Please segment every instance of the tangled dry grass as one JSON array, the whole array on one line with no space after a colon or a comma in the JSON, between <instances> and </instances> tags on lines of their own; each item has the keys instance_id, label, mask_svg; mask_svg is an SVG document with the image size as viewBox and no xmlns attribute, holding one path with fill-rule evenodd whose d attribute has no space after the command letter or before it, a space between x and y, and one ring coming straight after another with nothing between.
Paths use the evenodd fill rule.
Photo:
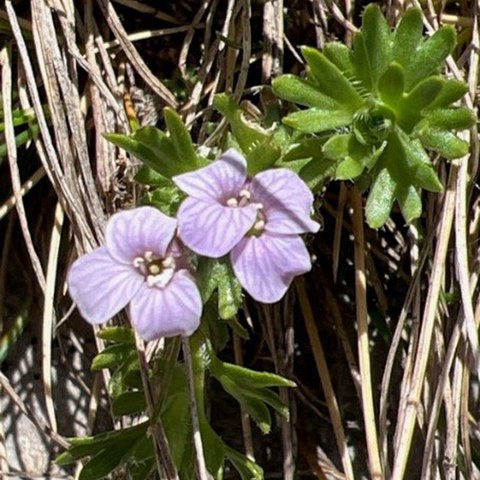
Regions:
<instances>
[{"instance_id":1,"label":"tangled dry grass","mask_svg":"<svg viewBox=\"0 0 480 480\"><path fill-rule=\"evenodd\" d=\"M225 123L211 107L215 93L230 92L244 107L247 115L260 116L274 99L267 85L281 72L302 72L303 64L297 47L303 43L320 47L335 38L349 44L365 3L324 0L188 0L163 2L126 0L8 0L0 7L2 108L4 127L0 148L0 245L1 249L0 290L2 431L0 437L0 472L7 478L75 478L76 472L60 471L53 466L54 453L67 445L66 436L102 431L101 417L109 416L102 391L109 374L88 374L88 361L102 345L74 313L65 288L65 273L72 258L100 244L106 219L114 211L134 205L141 194L132 179L138 162L102 138L105 132L128 133L132 110L143 124L162 124L162 107L171 106L182 114L198 144L213 145L225 132ZM396 211L381 231L370 230L363 221L361 194L346 184L330 183L319 201L325 229L309 243L317 260L313 270L277 305L266 307L246 302L244 312L254 325L250 342L234 338L226 354L253 368L266 368L296 380L296 392L281 392L292 413L291 422L279 421L277 431L267 439L251 426L248 417L235 411L228 421L213 418L216 427L264 466L266 478L375 479L480 479L480 418L479 359L467 340L467 328L476 330L480 321L479 272L480 195L477 182L479 151L477 129L463 133L471 142L471 155L451 162L433 159L446 188L444 194L424 196L424 217L408 226ZM457 26L458 48L446 67L446 74L466 81L470 87L464 103L476 110L479 57L479 3L462 0L458 2L421 2L427 34L446 23ZM31 443L11 442L21 418L28 419L48 455L46 464L28 462ZM410 3L395 1L381 4L392 27ZM84 398L67 423L61 393ZM34 359L28 364L24 336L33 330L40 340L32 346ZM21 108L30 119L15 129L12 112ZM215 391L210 402L222 409L234 408ZM29 387L31 369L38 373L38 388ZM118 420L106 419L104 424L118 425ZM59 388L67 381L77 387Z\"/></svg>"}]
</instances>

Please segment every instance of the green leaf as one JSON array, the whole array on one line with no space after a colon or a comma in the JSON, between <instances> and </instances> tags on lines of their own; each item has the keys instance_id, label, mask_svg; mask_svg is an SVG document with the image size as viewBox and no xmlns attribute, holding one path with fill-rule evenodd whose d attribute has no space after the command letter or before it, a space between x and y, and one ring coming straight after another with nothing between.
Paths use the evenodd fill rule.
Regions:
<instances>
[{"instance_id":1,"label":"green leaf","mask_svg":"<svg viewBox=\"0 0 480 480\"><path fill-rule=\"evenodd\" d=\"M404 97L402 104L402 109L412 114L414 112L419 112L430 105L435 99L443 88L445 81L441 76L431 76L420 82Z\"/></svg>"},{"instance_id":2,"label":"green leaf","mask_svg":"<svg viewBox=\"0 0 480 480\"><path fill-rule=\"evenodd\" d=\"M210 474L211 474L217 479L222 478L223 467L226 454L226 446L219 436L215 433L211 427L204 419L200 418L200 428L203 445L203 449L207 468Z\"/></svg>"},{"instance_id":3,"label":"green leaf","mask_svg":"<svg viewBox=\"0 0 480 480\"><path fill-rule=\"evenodd\" d=\"M166 123L171 141L175 150L177 159L181 161L185 172L197 169L200 165L190 134L182 119L175 111L168 107L163 110L165 122Z\"/></svg>"},{"instance_id":4,"label":"green leaf","mask_svg":"<svg viewBox=\"0 0 480 480\"><path fill-rule=\"evenodd\" d=\"M323 146L325 143L325 139L316 137L303 137L299 143L292 144L288 150L284 155L282 159L285 162L291 162L297 160L315 158L321 159L324 156L322 150Z\"/></svg>"},{"instance_id":5,"label":"green leaf","mask_svg":"<svg viewBox=\"0 0 480 480\"><path fill-rule=\"evenodd\" d=\"M132 344L119 344L106 347L102 352L95 356L92 361L91 368L93 371L100 370L107 368L111 368L118 367L131 352L134 347Z\"/></svg>"},{"instance_id":6,"label":"green leaf","mask_svg":"<svg viewBox=\"0 0 480 480\"><path fill-rule=\"evenodd\" d=\"M218 304L219 314L222 319L227 319L236 315L241 303L241 286L235 276L229 262L228 258L224 257L220 259L211 259L200 257L197 269L197 278L203 302L207 302L215 290L218 289Z\"/></svg>"},{"instance_id":7,"label":"green leaf","mask_svg":"<svg viewBox=\"0 0 480 480\"><path fill-rule=\"evenodd\" d=\"M189 397L187 379L183 368L178 365L174 368L173 373L168 389L168 394L164 403L161 415L162 421L174 461L179 469L182 464L184 459L191 434L191 425L189 411Z\"/></svg>"},{"instance_id":8,"label":"green leaf","mask_svg":"<svg viewBox=\"0 0 480 480\"><path fill-rule=\"evenodd\" d=\"M387 168L383 167L375 176L372 187L370 190L365 208L366 220L370 227L376 229L384 225L388 218L395 199L395 195L396 183Z\"/></svg>"},{"instance_id":9,"label":"green leaf","mask_svg":"<svg viewBox=\"0 0 480 480\"><path fill-rule=\"evenodd\" d=\"M398 129L397 133L397 137L400 144L396 151L404 150L405 159L411 170L407 175L408 180L427 190L434 192L439 192L443 191L443 186L438 177L435 171L428 155L425 151L420 141L416 139L410 139L405 133Z\"/></svg>"},{"instance_id":10,"label":"green leaf","mask_svg":"<svg viewBox=\"0 0 480 480\"><path fill-rule=\"evenodd\" d=\"M114 326L105 327L97 333L97 337L107 341L125 344L134 344L135 340L133 331L130 327Z\"/></svg>"},{"instance_id":11,"label":"green leaf","mask_svg":"<svg viewBox=\"0 0 480 480\"><path fill-rule=\"evenodd\" d=\"M272 85L274 93L282 99L301 105L311 107L316 107L322 109L333 110L337 108L342 108L340 104L334 99L324 94L321 89L310 81L301 78L296 75L286 74L278 77L272 80Z\"/></svg>"},{"instance_id":12,"label":"green leaf","mask_svg":"<svg viewBox=\"0 0 480 480\"><path fill-rule=\"evenodd\" d=\"M253 147L247 157L247 174L252 177L259 172L267 169L273 166L274 164L279 158L281 154L281 149L270 141L267 141Z\"/></svg>"},{"instance_id":13,"label":"green leaf","mask_svg":"<svg viewBox=\"0 0 480 480\"><path fill-rule=\"evenodd\" d=\"M397 106L397 111L396 109L398 124L409 134L411 131L421 118L422 110L430 105L438 95L446 81L442 77L436 76L431 76L419 82L411 92L403 97L402 101Z\"/></svg>"},{"instance_id":14,"label":"green leaf","mask_svg":"<svg viewBox=\"0 0 480 480\"><path fill-rule=\"evenodd\" d=\"M120 466L126 458L129 451L132 447L132 443L128 440L120 439L115 444L108 448L97 453L82 469L79 476L79 480L94 480L101 479Z\"/></svg>"},{"instance_id":15,"label":"green leaf","mask_svg":"<svg viewBox=\"0 0 480 480\"><path fill-rule=\"evenodd\" d=\"M294 382L274 373L266 372L259 372L234 364L219 361L217 358L212 363L211 367L213 375L218 376L224 375L230 378L237 383L249 388L287 387L293 387L297 386Z\"/></svg>"},{"instance_id":16,"label":"green leaf","mask_svg":"<svg viewBox=\"0 0 480 480\"><path fill-rule=\"evenodd\" d=\"M112 407L112 411L115 416L131 415L138 412L144 411L146 408L146 404L145 395L143 391L129 391L121 394L113 400Z\"/></svg>"},{"instance_id":17,"label":"green leaf","mask_svg":"<svg viewBox=\"0 0 480 480\"><path fill-rule=\"evenodd\" d=\"M409 8L402 17L395 31L392 52L393 59L401 65L406 65L412 61L412 55L414 55L417 48L422 41L423 30L422 11L417 8Z\"/></svg>"},{"instance_id":18,"label":"green leaf","mask_svg":"<svg viewBox=\"0 0 480 480\"><path fill-rule=\"evenodd\" d=\"M325 46L323 52L326 58L332 62L336 66L349 78L353 75L353 65L351 59L350 50L344 43L333 41L335 42L328 42Z\"/></svg>"},{"instance_id":19,"label":"green leaf","mask_svg":"<svg viewBox=\"0 0 480 480\"><path fill-rule=\"evenodd\" d=\"M192 151L192 146L190 137L178 115L171 110L167 115L169 124L172 129L169 137L162 131L154 127L149 126L138 129L131 135L127 135L112 133L107 133L103 135L109 141L133 154L147 166L158 172L165 177L170 178L175 175L187 172L203 166L205 162Z\"/></svg>"},{"instance_id":20,"label":"green leaf","mask_svg":"<svg viewBox=\"0 0 480 480\"><path fill-rule=\"evenodd\" d=\"M477 120L477 117L472 110L462 107L455 108L440 108L429 111L425 118L425 123L433 127L448 130L461 130L466 129L474 125Z\"/></svg>"},{"instance_id":21,"label":"green leaf","mask_svg":"<svg viewBox=\"0 0 480 480\"><path fill-rule=\"evenodd\" d=\"M217 377L225 391L235 398L252 418L263 433L269 433L271 426L271 416L269 411L264 402L246 394L237 384L225 376L219 378Z\"/></svg>"},{"instance_id":22,"label":"green leaf","mask_svg":"<svg viewBox=\"0 0 480 480\"><path fill-rule=\"evenodd\" d=\"M352 122L353 118L353 114L349 111L345 110L323 110L316 108L310 108L310 109L298 111L290 114L282 120L285 124L302 132L307 133L313 133L326 131L344 127Z\"/></svg>"},{"instance_id":23,"label":"green leaf","mask_svg":"<svg viewBox=\"0 0 480 480\"><path fill-rule=\"evenodd\" d=\"M435 32L431 37L419 44L416 50L412 51L410 57L402 65L405 69L405 75L406 91L410 90L421 80L439 71L448 55L452 53L456 43L456 36L455 29L450 26L446 26Z\"/></svg>"},{"instance_id":24,"label":"green leaf","mask_svg":"<svg viewBox=\"0 0 480 480\"><path fill-rule=\"evenodd\" d=\"M378 79L384 74L391 60L392 50L392 32L380 10L379 6L375 4L369 4L366 8L363 15L362 29L354 35L353 44L353 54L352 59L357 76L362 82L364 87L375 92L377 88Z\"/></svg>"},{"instance_id":25,"label":"green leaf","mask_svg":"<svg viewBox=\"0 0 480 480\"><path fill-rule=\"evenodd\" d=\"M454 79L447 79L444 84L441 90L434 101L429 105L428 109L430 110L443 107L449 107L452 103L461 99L469 89L466 83L462 81Z\"/></svg>"},{"instance_id":26,"label":"green leaf","mask_svg":"<svg viewBox=\"0 0 480 480\"><path fill-rule=\"evenodd\" d=\"M420 217L422 213L422 203L421 196L417 188L413 185L410 185L406 188L402 188L398 189L397 194L397 200L399 204L404 218L409 223L416 219Z\"/></svg>"},{"instance_id":27,"label":"green leaf","mask_svg":"<svg viewBox=\"0 0 480 480\"><path fill-rule=\"evenodd\" d=\"M326 158L315 158L303 166L299 172L299 175L302 180L307 183L310 189L314 192L320 191L326 182L326 180L334 176L337 161Z\"/></svg>"},{"instance_id":28,"label":"green leaf","mask_svg":"<svg viewBox=\"0 0 480 480\"><path fill-rule=\"evenodd\" d=\"M393 62L389 66L383 75L379 78L378 85L378 91L383 101L388 104L390 108L395 109L395 106L401 101L404 90L404 74L403 69L400 64Z\"/></svg>"},{"instance_id":29,"label":"green leaf","mask_svg":"<svg viewBox=\"0 0 480 480\"><path fill-rule=\"evenodd\" d=\"M363 104L363 100L354 87L338 67L324 56L318 49L304 46L302 49L302 53L307 62L309 69L309 79L313 80L318 86L324 94L334 99L339 103L343 105L346 110L353 112Z\"/></svg>"},{"instance_id":30,"label":"green leaf","mask_svg":"<svg viewBox=\"0 0 480 480\"><path fill-rule=\"evenodd\" d=\"M175 216L180 204L186 196L173 184L157 188L147 193L147 195L141 199L141 205L152 205L168 216Z\"/></svg>"},{"instance_id":31,"label":"green leaf","mask_svg":"<svg viewBox=\"0 0 480 480\"><path fill-rule=\"evenodd\" d=\"M435 151L447 159L452 159L459 158L466 155L469 151L470 146L468 142L460 139L454 134L446 130L435 128L423 128L415 134L421 141L426 148L429 148Z\"/></svg>"},{"instance_id":32,"label":"green leaf","mask_svg":"<svg viewBox=\"0 0 480 480\"><path fill-rule=\"evenodd\" d=\"M272 136L259 125L249 121L246 119L243 111L228 94L223 93L215 95L213 106L226 117L230 124L232 132L242 151L247 155L257 145L262 143Z\"/></svg>"},{"instance_id":33,"label":"green leaf","mask_svg":"<svg viewBox=\"0 0 480 480\"><path fill-rule=\"evenodd\" d=\"M145 165L143 165L138 171L135 176L135 181L142 184L157 187L169 186L172 185L172 181L151 168L150 168Z\"/></svg>"},{"instance_id":34,"label":"green leaf","mask_svg":"<svg viewBox=\"0 0 480 480\"><path fill-rule=\"evenodd\" d=\"M226 447L226 455L228 459L233 465L239 474L242 480L264 480L264 474L262 468L253 462L243 455L233 449L229 447Z\"/></svg>"},{"instance_id":35,"label":"green leaf","mask_svg":"<svg viewBox=\"0 0 480 480\"><path fill-rule=\"evenodd\" d=\"M113 445L123 440L127 440L132 443L138 438L146 434L147 426L147 421L141 424L120 430L116 430L104 433L94 436L75 438L70 439L70 448L61 454L55 459L55 463L59 465L67 465L85 457L97 454L100 450L104 449L108 446Z\"/></svg>"}]
</instances>

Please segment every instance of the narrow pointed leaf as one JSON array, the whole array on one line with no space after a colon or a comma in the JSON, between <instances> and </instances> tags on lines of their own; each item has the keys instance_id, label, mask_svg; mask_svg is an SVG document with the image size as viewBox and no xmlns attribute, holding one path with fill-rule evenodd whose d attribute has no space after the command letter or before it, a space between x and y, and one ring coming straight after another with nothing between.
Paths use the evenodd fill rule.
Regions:
<instances>
[{"instance_id":1,"label":"narrow pointed leaf","mask_svg":"<svg viewBox=\"0 0 480 480\"><path fill-rule=\"evenodd\" d=\"M375 178L369 193L365 210L366 218L367 222L371 228L377 229L384 225L388 218L395 199L395 193L396 183L390 174L387 168L382 168L378 173Z\"/></svg>"},{"instance_id":2,"label":"narrow pointed leaf","mask_svg":"<svg viewBox=\"0 0 480 480\"><path fill-rule=\"evenodd\" d=\"M456 43L456 36L455 29L450 26L446 26L437 31L428 39L423 42L412 54L410 58L404 65L405 71L406 91L410 90L422 79L433 73L438 72L449 54L453 51Z\"/></svg>"},{"instance_id":3,"label":"narrow pointed leaf","mask_svg":"<svg viewBox=\"0 0 480 480\"><path fill-rule=\"evenodd\" d=\"M459 158L467 154L469 150L469 144L465 141L460 139L450 131L433 128L423 128L417 135L427 149L428 147L448 159L452 159Z\"/></svg>"},{"instance_id":4,"label":"narrow pointed leaf","mask_svg":"<svg viewBox=\"0 0 480 480\"><path fill-rule=\"evenodd\" d=\"M336 108L341 108L337 101L323 93L321 89L310 81L301 78L295 75L285 74L273 79L272 84L273 90L276 95L285 100L301 105L311 107L319 107L317 108L332 110Z\"/></svg>"},{"instance_id":5,"label":"narrow pointed leaf","mask_svg":"<svg viewBox=\"0 0 480 480\"><path fill-rule=\"evenodd\" d=\"M394 33L393 50L392 52L393 60L404 66L411 62L412 56L421 42L422 41L423 29L422 13L420 9L416 8L409 8L402 17Z\"/></svg>"},{"instance_id":6,"label":"narrow pointed leaf","mask_svg":"<svg viewBox=\"0 0 480 480\"><path fill-rule=\"evenodd\" d=\"M407 188L399 188L397 192L397 200L399 204L404 218L407 223L409 223L416 219L420 217L422 213L422 202L420 194L417 188L410 184Z\"/></svg>"},{"instance_id":7,"label":"narrow pointed leaf","mask_svg":"<svg viewBox=\"0 0 480 480\"><path fill-rule=\"evenodd\" d=\"M391 61L392 49L392 32L380 10L379 6L375 4L369 4L366 8L364 12L361 32L355 34L353 44L354 49L353 58L354 65L357 75L362 81L366 88L376 91L378 79L383 75Z\"/></svg>"},{"instance_id":8,"label":"narrow pointed leaf","mask_svg":"<svg viewBox=\"0 0 480 480\"><path fill-rule=\"evenodd\" d=\"M282 120L285 124L305 133L314 133L337 129L348 125L353 119L353 115L350 111L344 110L323 110L315 108L293 112Z\"/></svg>"},{"instance_id":9,"label":"narrow pointed leaf","mask_svg":"<svg viewBox=\"0 0 480 480\"><path fill-rule=\"evenodd\" d=\"M329 60L317 49L310 47L302 47L302 53L309 67L309 75L320 88L323 93L339 102L352 112L361 106L363 101L351 83L337 66Z\"/></svg>"},{"instance_id":10,"label":"narrow pointed leaf","mask_svg":"<svg viewBox=\"0 0 480 480\"><path fill-rule=\"evenodd\" d=\"M200 167L200 163L195 151L190 134L182 119L173 109L166 107L164 110L164 116L170 137L178 159L180 159L183 164L186 171L193 170Z\"/></svg>"},{"instance_id":11,"label":"narrow pointed leaf","mask_svg":"<svg viewBox=\"0 0 480 480\"><path fill-rule=\"evenodd\" d=\"M240 147L245 154L249 153L253 147L270 138L271 134L270 134L257 124L254 123L247 120L243 111L229 95L223 93L215 96L213 104L216 109L226 117L230 124L234 136Z\"/></svg>"},{"instance_id":12,"label":"narrow pointed leaf","mask_svg":"<svg viewBox=\"0 0 480 480\"><path fill-rule=\"evenodd\" d=\"M404 76L403 69L400 64L394 62L390 64L386 71L379 79L378 86L378 90L382 100L388 104L391 108L395 108L395 105L401 100L404 90Z\"/></svg>"}]
</instances>

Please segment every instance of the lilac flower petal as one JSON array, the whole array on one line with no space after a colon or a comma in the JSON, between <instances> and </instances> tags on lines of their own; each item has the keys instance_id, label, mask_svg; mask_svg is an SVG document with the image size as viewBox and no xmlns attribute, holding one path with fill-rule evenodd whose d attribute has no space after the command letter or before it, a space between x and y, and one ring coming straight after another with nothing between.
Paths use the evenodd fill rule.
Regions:
<instances>
[{"instance_id":1,"label":"lilac flower petal","mask_svg":"<svg viewBox=\"0 0 480 480\"><path fill-rule=\"evenodd\" d=\"M233 149L229 149L220 157L209 165L196 171L190 172L173 177L172 179L179 188L192 197L206 201L218 201L223 202L230 198L236 198L246 181L246 160L240 153Z\"/></svg>"},{"instance_id":2,"label":"lilac flower petal","mask_svg":"<svg viewBox=\"0 0 480 480\"><path fill-rule=\"evenodd\" d=\"M311 269L311 263L309 254L303 240L297 235L278 236L265 233L259 237L252 236L244 238L231 252L231 258L232 266L236 276L243 287L255 300L265 303L272 303L281 300L295 276L305 273Z\"/></svg>"},{"instance_id":3,"label":"lilac flower petal","mask_svg":"<svg viewBox=\"0 0 480 480\"><path fill-rule=\"evenodd\" d=\"M177 223L176 220L165 215L153 207L145 206L130 210L118 213L112 216L107 224L106 233L106 245L111 255L118 261L123 262L131 263L135 257L142 255L147 251L151 251L163 257L175 233Z\"/></svg>"},{"instance_id":4,"label":"lilac flower petal","mask_svg":"<svg viewBox=\"0 0 480 480\"><path fill-rule=\"evenodd\" d=\"M92 252L77 259L73 264L69 272L67 280L70 294L82 315L89 323L96 324L105 322L126 306L144 282L143 276L138 273L133 267L119 263L110 255L106 247L100 247Z\"/></svg>"},{"instance_id":5,"label":"lilac flower petal","mask_svg":"<svg viewBox=\"0 0 480 480\"><path fill-rule=\"evenodd\" d=\"M182 270L176 273L166 288L150 287L145 283L130 303L130 310L133 326L144 340L149 341L161 337L170 337L178 335L189 336L199 327L202 308L202 303L200 295L195 283L186 271Z\"/></svg>"},{"instance_id":6,"label":"lilac flower petal","mask_svg":"<svg viewBox=\"0 0 480 480\"><path fill-rule=\"evenodd\" d=\"M310 212L313 202L313 196L310 190L297 174L287 169L279 168L264 171L256 175L251 183L252 201L258 202L264 205L267 219L266 230L273 233L282 234L289 234L319 231L320 225L311 219Z\"/></svg>"},{"instance_id":7,"label":"lilac flower petal","mask_svg":"<svg viewBox=\"0 0 480 480\"><path fill-rule=\"evenodd\" d=\"M244 207L226 207L219 204L196 199L189 197L181 204L178 213L179 236L186 246L196 253L214 258L220 257L228 253L242 238L255 222L257 210L255 205L248 205Z\"/></svg>"}]
</instances>

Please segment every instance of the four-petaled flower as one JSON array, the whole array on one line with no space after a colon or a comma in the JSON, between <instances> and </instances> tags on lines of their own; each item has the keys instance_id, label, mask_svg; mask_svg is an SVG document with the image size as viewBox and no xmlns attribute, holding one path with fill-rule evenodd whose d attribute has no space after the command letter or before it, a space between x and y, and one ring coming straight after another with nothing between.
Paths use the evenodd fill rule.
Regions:
<instances>
[{"instance_id":1,"label":"four-petaled flower","mask_svg":"<svg viewBox=\"0 0 480 480\"><path fill-rule=\"evenodd\" d=\"M173 177L177 186L190 196L182 202L178 212L179 235L185 245L198 254L214 258L218 258L229 253L235 275L248 293L257 300L266 303L272 303L282 298L295 276L305 273L311 269L311 260L304 243L298 234L318 231L320 225L309 217L314 198L306 184L292 171L282 168L266 170L249 179L247 175L245 158L234 149L229 149L221 157L204 168Z\"/></svg>"},{"instance_id":2,"label":"four-petaled flower","mask_svg":"<svg viewBox=\"0 0 480 480\"><path fill-rule=\"evenodd\" d=\"M141 207L131 210L118 213L112 216L107 224L105 246L100 247L76 260L69 271L68 280L69 291L84 318L92 324L103 323L129 304L130 315L134 327L142 338L147 341L160 337L167 337L179 335L188 336L196 330L199 324L202 308L202 304L199 292L190 272L180 244L175 238L177 221L169 217L152 207Z\"/></svg>"}]
</instances>

